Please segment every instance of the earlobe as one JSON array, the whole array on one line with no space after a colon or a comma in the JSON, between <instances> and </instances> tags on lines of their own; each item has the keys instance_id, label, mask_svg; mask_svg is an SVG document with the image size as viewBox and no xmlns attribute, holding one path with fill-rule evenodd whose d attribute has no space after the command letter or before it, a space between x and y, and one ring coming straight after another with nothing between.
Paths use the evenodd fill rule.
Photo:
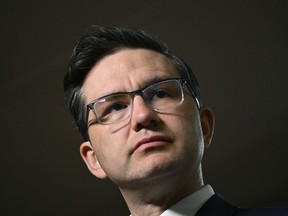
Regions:
<instances>
[{"instance_id":1,"label":"earlobe","mask_svg":"<svg viewBox=\"0 0 288 216\"><path fill-rule=\"evenodd\" d=\"M199 111L201 122L202 131L204 140L204 145L205 149L209 148L213 136L214 128L214 122L215 122L213 113L211 109L207 107L201 107Z\"/></svg>"},{"instance_id":2,"label":"earlobe","mask_svg":"<svg viewBox=\"0 0 288 216\"><path fill-rule=\"evenodd\" d=\"M91 145L91 143L87 141L87 142L82 143L80 147L80 153L82 158L86 164L91 173L98 178L103 179L107 178L107 176L98 161L93 148Z\"/></svg>"}]
</instances>

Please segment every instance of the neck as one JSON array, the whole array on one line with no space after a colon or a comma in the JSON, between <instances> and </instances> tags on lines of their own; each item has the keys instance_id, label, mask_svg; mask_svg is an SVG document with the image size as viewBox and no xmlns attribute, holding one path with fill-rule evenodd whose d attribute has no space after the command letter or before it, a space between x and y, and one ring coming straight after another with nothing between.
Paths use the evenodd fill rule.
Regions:
<instances>
[{"instance_id":1,"label":"neck","mask_svg":"<svg viewBox=\"0 0 288 216\"><path fill-rule=\"evenodd\" d=\"M201 175L198 175L196 179L195 176L187 176L177 179L169 178L157 180L150 182L146 182L135 184L134 186L119 188L127 204L132 216L158 216L171 206L180 200L196 191L204 185L203 180ZM199 173L201 174L201 169Z\"/></svg>"}]
</instances>

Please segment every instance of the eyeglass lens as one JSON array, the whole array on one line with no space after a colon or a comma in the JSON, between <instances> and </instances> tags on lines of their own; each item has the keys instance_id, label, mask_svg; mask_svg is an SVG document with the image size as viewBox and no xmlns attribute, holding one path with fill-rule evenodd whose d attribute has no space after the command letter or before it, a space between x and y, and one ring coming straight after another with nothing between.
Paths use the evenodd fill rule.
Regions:
<instances>
[{"instance_id":1,"label":"eyeglass lens","mask_svg":"<svg viewBox=\"0 0 288 216\"><path fill-rule=\"evenodd\" d=\"M142 90L140 94L149 105L155 110L161 110L171 108L176 106L182 103L183 99L183 93L182 86L179 80L169 80L156 83L151 85ZM133 92L131 93L115 94L103 98L94 103L94 110L97 118L100 123L106 124L115 123L124 120L130 116L132 110L133 102Z\"/></svg>"}]
</instances>

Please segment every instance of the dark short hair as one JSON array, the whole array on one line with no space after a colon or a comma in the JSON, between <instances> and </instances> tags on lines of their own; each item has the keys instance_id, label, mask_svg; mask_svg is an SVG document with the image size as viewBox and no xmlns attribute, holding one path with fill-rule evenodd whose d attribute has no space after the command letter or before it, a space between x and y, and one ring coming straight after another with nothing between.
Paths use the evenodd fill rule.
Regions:
<instances>
[{"instance_id":1,"label":"dark short hair","mask_svg":"<svg viewBox=\"0 0 288 216\"><path fill-rule=\"evenodd\" d=\"M135 29L123 27L104 27L94 26L79 39L73 51L67 72L64 78L64 87L65 101L81 134L85 141L89 140L87 125L85 116L87 111L85 105L85 96L81 90L85 77L94 66L98 62L104 57L124 48L129 48L133 49L138 48L142 48L158 52L162 54L168 58L179 72L179 75L187 80L190 87L197 99L200 101L200 89L197 80L189 66L181 59L172 53L164 43L157 38L139 29Z\"/></svg>"}]
</instances>

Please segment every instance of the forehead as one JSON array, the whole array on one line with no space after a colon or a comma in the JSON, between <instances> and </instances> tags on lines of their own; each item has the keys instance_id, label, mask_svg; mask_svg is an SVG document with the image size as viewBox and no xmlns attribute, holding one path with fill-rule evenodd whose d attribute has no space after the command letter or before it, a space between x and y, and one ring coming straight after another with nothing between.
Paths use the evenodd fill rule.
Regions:
<instances>
[{"instance_id":1,"label":"forehead","mask_svg":"<svg viewBox=\"0 0 288 216\"><path fill-rule=\"evenodd\" d=\"M89 102L104 95L122 91L132 91L142 87L152 80L169 78L174 77L179 77L178 73L174 66L167 57L157 52L145 49L123 49L115 53L107 56L106 56L93 67L86 77L83 84L82 89L86 98L87 102Z\"/></svg>"}]
</instances>

